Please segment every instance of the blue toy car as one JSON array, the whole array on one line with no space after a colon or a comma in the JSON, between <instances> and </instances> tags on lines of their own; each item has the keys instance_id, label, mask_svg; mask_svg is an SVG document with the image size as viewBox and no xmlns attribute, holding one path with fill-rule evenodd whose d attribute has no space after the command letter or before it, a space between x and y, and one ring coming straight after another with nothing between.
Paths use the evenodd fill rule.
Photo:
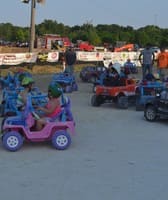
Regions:
<instances>
[{"instance_id":1,"label":"blue toy car","mask_svg":"<svg viewBox=\"0 0 168 200\"><path fill-rule=\"evenodd\" d=\"M80 71L80 75L79 75L81 80L84 82L94 83L96 80L100 78L101 74L105 72L106 71L106 67L102 66L86 66Z\"/></svg>"},{"instance_id":2,"label":"blue toy car","mask_svg":"<svg viewBox=\"0 0 168 200\"><path fill-rule=\"evenodd\" d=\"M15 115L19 115L21 107L18 105L17 101L19 92L25 89L22 87L18 87L20 88L5 88L3 91L2 97L2 101L0 105L0 116L3 117L11 116ZM41 92L40 92L38 88L34 88L30 94L31 94L33 101L33 105L38 105L42 106L46 104L48 100L48 95Z\"/></svg>"},{"instance_id":3,"label":"blue toy car","mask_svg":"<svg viewBox=\"0 0 168 200\"><path fill-rule=\"evenodd\" d=\"M10 87L10 88L12 87L14 88L19 87L21 86L21 82L23 78L23 77L27 76L28 77L32 77L32 75L28 72L17 72L13 75L11 75L10 71L7 76L3 77L0 77L0 89L2 89Z\"/></svg>"},{"instance_id":4,"label":"blue toy car","mask_svg":"<svg viewBox=\"0 0 168 200\"><path fill-rule=\"evenodd\" d=\"M127 63L126 61L123 66L124 66L125 75L126 73L127 75L130 74L137 74L138 73L138 69L135 63L133 61L132 63L130 59L127 59Z\"/></svg>"},{"instance_id":5,"label":"blue toy car","mask_svg":"<svg viewBox=\"0 0 168 200\"><path fill-rule=\"evenodd\" d=\"M144 116L147 121L152 122L159 118L168 119L168 92L166 88L165 90L164 90L159 93L158 92L154 98L147 101L144 107Z\"/></svg>"},{"instance_id":6,"label":"blue toy car","mask_svg":"<svg viewBox=\"0 0 168 200\"><path fill-rule=\"evenodd\" d=\"M76 91L78 90L78 86L75 79L75 76L68 73L67 73L63 72L65 73L60 73L54 74L51 81L52 83L56 82L57 83L62 87L63 91L63 92L68 93L73 92L71 91Z\"/></svg>"},{"instance_id":7,"label":"blue toy car","mask_svg":"<svg viewBox=\"0 0 168 200\"><path fill-rule=\"evenodd\" d=\"M161 91L166 88L166 87L165 83L157 81L151 82L152 81L148 81L140 83L138 87L136 89L136 110L139 111L145 110L144 109L144 107L147 101L151 100L155 97L156 93Z\"/></svg>"},{"instance_id":8,"label":"blue toy car","mask_svg":"<svg viewBox=\"0 0 168 200\"><path fill-rule=\"evenodd\" d=\"M3 88L10 86L8 85L14 82L14 78L13 77L9 72L8 75L4 77L0 77L0 89L5 89Z\"/></svg>"}]
</instances>

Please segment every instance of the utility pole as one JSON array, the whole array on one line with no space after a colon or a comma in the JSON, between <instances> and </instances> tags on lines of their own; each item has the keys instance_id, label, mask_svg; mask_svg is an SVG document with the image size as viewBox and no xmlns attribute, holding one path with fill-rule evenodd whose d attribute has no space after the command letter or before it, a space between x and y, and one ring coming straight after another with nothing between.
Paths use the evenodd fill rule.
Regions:
<instances>
[{"instance_id":1,"label":"utility pole","mask_svg":"<svg viewBox=\"0 0 168 200\"><path fill-rule=\"evenodd\" d=\"M36 3L39 3L44 4L45 2L45 0L20 0L23 2L21 3L27 3L28 5L29 1L31 1L31 12L30 27L30 35L29 48L29 52L33 52L34 48L35 36L35 15Z\"/></svg>"},{"instance_id":2,"label":"utility pole","mask_svg":"<svg viewBox=\"0 0 168 200\"><path fill-rule=\"evenodd\" d=\"M30 28L30 37L29 48L29 52L33 52L35 39L35 12L36 4L36 0L31 0L31 13Z\"/></svg>"}]
</instances>

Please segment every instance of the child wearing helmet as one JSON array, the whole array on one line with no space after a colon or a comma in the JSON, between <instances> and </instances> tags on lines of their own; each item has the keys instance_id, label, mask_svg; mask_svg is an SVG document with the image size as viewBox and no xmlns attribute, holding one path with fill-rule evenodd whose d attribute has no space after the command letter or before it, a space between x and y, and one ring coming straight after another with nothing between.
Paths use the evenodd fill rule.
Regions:
<instances>
[{"instance_id":1,"label":"child wearing helmet","mask_svg":"<svg viewBox=\"0 0 168 200\"><path fill-rule=\"evenodd\" d=\"M48 121L52 121L52 119L58 115L61 111L60 97L62 93L62 89L58 84L54 83L55 84L50 84L48 87L48 96L49 100L46 106L44 107L38 107L37 110L41 111L45 114L41 118L37 119L36 126L36 131L40 131L43 127Z\"/></svg>"},{"instance_id":2,"label":"child wearing helmet","mask_svg":"<svg viewBox=\"0 0 168 200\"><path fill-rule=\"evenodd\" d=\"M26 105L27 97L28 93L30 93L32 89L32 86L34 82L32 78L31 77L27 77L25 76L22 81L21 84L24 88L24 90L23 90L18 94L17 103L17 107L21 109L24 109L22 108Z\"/></svg>"}]
</instances>

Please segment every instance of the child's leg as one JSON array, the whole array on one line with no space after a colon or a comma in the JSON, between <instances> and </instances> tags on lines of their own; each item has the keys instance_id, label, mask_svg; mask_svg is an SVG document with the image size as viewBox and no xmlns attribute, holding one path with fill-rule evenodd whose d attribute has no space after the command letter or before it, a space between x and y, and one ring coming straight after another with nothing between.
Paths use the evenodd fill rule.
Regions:
<instances>
[{"instance_id":1,"label":"child's leg","mask_svg":"<svg viewBox=\"0 0 168 200\"><path fill-rule=\"evenodd\" d=\"M35 130L38 131L42 130L42 129L46 123L46 119L44 118L40 118L40 119L36 121L36 126Z\"/></svg>"}]
</instances>

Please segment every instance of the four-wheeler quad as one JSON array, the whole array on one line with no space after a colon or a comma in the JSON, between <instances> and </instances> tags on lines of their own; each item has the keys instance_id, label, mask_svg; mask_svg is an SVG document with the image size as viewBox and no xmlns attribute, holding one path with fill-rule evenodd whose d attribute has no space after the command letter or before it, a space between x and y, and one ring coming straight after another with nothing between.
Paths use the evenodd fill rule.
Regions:
<instances>
[{"instance_id":1,"label":"four-wheeler quad","mask_svg":"<svg viewBox=\"0 0 168 200\"><path fill-rule=\"evenodd\" d=\"M112 102L117 103L118 107L127 109L130 103L135 103L135 97L136 83L133 79L121 78L118 80L118 84L115 86L114 86L96 85L96 91L94 95L92 96L91 101L91 105L94 106L100 106L100 105L105 103Z\"/></svg>"},{"instance_id":2,"label":"four-wheeler quad","mask_svg":"<svg viewBox=\"0 0 168 200\"><path fill-rule=\"evenodd\" d=\"M1 128L2 132L2 143L4 148L10 151L16 151L20 149L23 144L24 141L38 142L45 141L51 141L55 149L62 150L66 149L70 146L71 142L71 138L70 133L73 134L75 133L75 124L72 113L71 112L69 104L69 101L63 106L61 111L52 121L48 121L47 123L41 131L38 131L34 130L35 120L39 118L32 106L31 100L31 96L29 94L26 107L24 111L21 115L12 117L8 117L4 120Z\"/></svg>"},{"instance_id":3,"label":"four-wheeler quad","mask_svg":"<svg viewBox=\"0 0 168 200\"><path fill-rule=\"evenodd\" d=\"M80 77L83 82L85 82L94 83L106 69L106 67L102 66L87 66L83 68L80 72Z\"/></svg>"},{"instance_id":4,"label":"four-wheeler quad","mask_svg":"<svg viewBox=\"0 0 168 200\"><path fill-rule=\"evenodd\" d=\"M147 101L144 108L144 116L146 120L152 122L159 118L164 118L168 119L168 93L167 89L166 89L161 92L162 93L157 93L155 97Z\"/></svg>"}]
</instances>

